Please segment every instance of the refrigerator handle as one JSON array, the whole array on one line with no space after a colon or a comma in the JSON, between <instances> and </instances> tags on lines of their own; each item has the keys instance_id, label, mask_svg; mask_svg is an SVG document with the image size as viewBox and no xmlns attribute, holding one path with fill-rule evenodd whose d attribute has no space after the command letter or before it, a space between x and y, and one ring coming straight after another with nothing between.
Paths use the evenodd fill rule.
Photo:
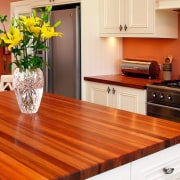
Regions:
<instances>
[{"instance_id":1,"label":"refrigerator handle","mask_svg":"<svg viewBox=\"0 0 180 180\"><path fill-rule=\"evenodd\" d=\"M80 6L76 6L76 47L75 45L76 49L75 48L76 52L76 59L75 57L76 69L75 67L76 71L76 79L75 77L76 84L75 82L76 86L76 93L75 95L77 99L81 99L81 31L80 26L81 28L80 23Z\"/></svg>"}]
</instances>

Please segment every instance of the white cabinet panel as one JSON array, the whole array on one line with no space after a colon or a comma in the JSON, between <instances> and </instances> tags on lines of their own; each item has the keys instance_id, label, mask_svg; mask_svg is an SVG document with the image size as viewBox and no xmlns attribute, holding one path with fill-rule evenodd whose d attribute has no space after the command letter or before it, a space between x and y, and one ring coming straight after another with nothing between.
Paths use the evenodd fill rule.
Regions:
<instances>
[{"instance_id":1,"label":"white cabinet panel","mask_svg":"<svg viewBox=\"0 0 180 180\"><path fill-rule=\"evenodd\" d=\"M100 14L101 26L101 33L127 33L143 33L147 32L149 33L153 31L153 25L154 19L153 19L155 11L154 10L154 1L150 0L100 0L100 10L101 16Z\"/></svg>"},{"instance_id":2,"label":"white cabinet panel","mask_svg":"<svg viewBox=\"0 0 180 180\"><path fill-rule=\"evenodd\" d=\"M32 8L43 7L52 5L52 6L56 5L67 4L80 2L80 0L30 0L31 2L31 6Z\"/></svg>"},{"instance_id":3,"label":"white cabinet panel","mask_svg":"<svg viewBox=\"0 0 180 180\"><path fill-rule=\"evenodd\" d=\"M156 0L100 0L100 36L103 37L145 37L168 38L178 38L178 15L172 12L168 12L160 11L155 9L156 4Z\"/></svg>"},{"instance_id":4,"label":"white cabinet panel","mask_svg":"<svg viewBox=\"0 0 180 180\"><path fill-rule=\"evenodd\" d=\"M122 19L123 21L123 13L124 1L122 0L113 0L113 2L112 4L112 0L100 0L101 15L102 19L100 29L101 27L101 32L115 33L119 33L120 30L119 29L121 24L123 24Z\"/></svg>"},{"instance_id":5,"label":"white cabinet panel","mask_svg":"<svg viewBox=\"0 0 180 180\"><path fill-rule=\"evenodd\" d=\"M91 83L86 83L86 100L90 102L98 104L112 107L112 94L110 93L111 91L110 86L104 84L98 83L93 83L89 82Z\"/></svg>"},{"instance_id":6,"label":"white cabinet panel","mask_svg":"<svg viewBox=\"0 0 180 180\"><path fill-rule=\"evenodd\" d=\"M127 11L126 9L125 16L125 23L127 23L127 33L153 33L154 31L154 13L155 15L154 6L154 2L151 0L127 0L126 3Z\"/></svg>"},{"instance_id":7,"label":"white cabinet panel","mask_svg":"<svg viewBox=\"0 0 180 180\"><path fill-rule=\"evenodd\" d=\"M91 102L98 104L104 105L107 106L111 106L112 103L109 97L109 95L107 91L108 87L107 88L105 87L106 88L100 87L92 87L91 90L91 96L92 94L91 98Z\"/></svg>"},{"instance_id":8,"label":"white cabinet panel","mask_svg":"<svg viewBox=\"0 0 180 180\"><path fill-rule=\"evenodd\" d=\"M180 153L179 155L180 149L180 144L176 145L152 154L140 159L127 164L108 171L103 173L87 179L88 180L179 180L180 178ZM163 168L174 168L174 171L170 174L166 174L163 170Z\"/></svg>"},{"instance_id":9,"label":"white cabinet panel","mask_svg":"<svg viewBox=\"0 0 180 180\"><path fill-rule=\"evenodd\" d=\"M138 101L138 97L137 95L120 92L117 92L117 108L120 109L132 112L138 112L137 105Z\"/></svg>"},{"instance_id":10,"label":"white cabinet panel","mask_svg":"<svg viewBox=\"0 0 180 180\"><path fill-rule=\"evenodd\" d=\"M86 82L86 95L85 100L90 102L98 104L112 107L128 111L142 114L146 114L146 103L145 105L146 97L146 90L137 89L133 88L119 86L115 86L107 84L98 83L92 82Z\"/></svg>"},{"instance_id":11,"label":"white cabinet panel","mask_svg":"<svg viewBox=\"0 0 180 180\"><path fill-rule=\"evenodd\" d=\"M114 98L113 103L116 108L128 111L142 114L146 114L146 90L144 90L133 88L118 86L113 86L116 91Z\"/></svg>"},{"instance_id":12,"label":"white cabinet panel","mask_svg":"<svg viewBox=\"0 0 180 180\"><path fill-rule=\"evenodd\" d=\"M130 180L130 164L126 164L126 165L121 166L105 172L90 178L86 179L87 180Z\"/></svg>"},{"instance_id":13,"label":"white cabinet panel","mask_svg":"<svg viewBox=\"0 0 180 180\"><path fill-rule=\"evenodd\" d=\"M132 180L176 180L180 179L180 144L179 144L163 150L156 153L143 158L136 161L132 162L131 173ZM165 171L164 173L163 168L174 168L174 171L170 174L165 174Z\"/></svg>"}]
</instances>

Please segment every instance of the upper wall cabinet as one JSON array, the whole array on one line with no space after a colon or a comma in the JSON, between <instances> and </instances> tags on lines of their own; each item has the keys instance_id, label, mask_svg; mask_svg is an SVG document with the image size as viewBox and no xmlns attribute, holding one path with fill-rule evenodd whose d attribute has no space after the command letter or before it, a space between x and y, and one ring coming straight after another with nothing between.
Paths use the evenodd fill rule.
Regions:
<instances>
[{"instance_id":1,"label":"upper wall cabinet","mask_svg":"<svg viewBox=\"0 0 180 180\"><path fill-rule=\"evenodd\" d=\"M171 38L178 38L178 15L173 13L155 10L155 0L100 0L100 36L105 37L113 36L118 37L150 37Z\"/></svg>"},{"instance_id":2,"label":"upper wall cabinet","mask_svg":"<svg viewBox=\"0 0 180 180\"><path fill-rule=\"evenodd\" d=\"M180 0L156 0L157 4L157 9L168 10L175 10L175 11L180 9Z\"/></svg>"},{"instance_id":3,"label":"upper wall cabinet","mask_svg":"<svg viewBox=\"0 0 180 180\"><path fill-rule=\"evenodd\" d=\"M81 1L79 0L30 0L31 2L31 7L34 8L39 7L43 7L51 5L53 6L54 5L60 5L64 4L77 3Z\"/></svg>"},{"instance_id":4,"label":"upper wall cabinet","mask_svg":"<svg viewBox=\"0 0 180 180\"><path fill-rule=\"evenodd\" d=\"M151 0L104 0L100 0L101 14L101 33L118 33L122 34L127 32L128 33L149 33L153 32L154 6L154 2Z\"/></svg>"}]
</instances>

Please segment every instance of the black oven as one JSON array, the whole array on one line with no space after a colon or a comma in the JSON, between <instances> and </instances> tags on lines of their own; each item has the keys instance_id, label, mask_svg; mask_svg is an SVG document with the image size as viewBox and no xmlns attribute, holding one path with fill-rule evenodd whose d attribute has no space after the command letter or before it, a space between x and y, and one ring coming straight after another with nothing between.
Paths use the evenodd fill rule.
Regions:
<instances>
[{"instance_id":1,"label":"black oven","mask_svg":"<svg viewBox=\"0 0 180 180\"><path fill-rule=\"evenodd\" d=\"M147 115L160 118L169 120L174 121L180 123L180 81L165 81L161 83L157 83L152 85L148 85L147 88Z\"/></svg>"}]
</instances>

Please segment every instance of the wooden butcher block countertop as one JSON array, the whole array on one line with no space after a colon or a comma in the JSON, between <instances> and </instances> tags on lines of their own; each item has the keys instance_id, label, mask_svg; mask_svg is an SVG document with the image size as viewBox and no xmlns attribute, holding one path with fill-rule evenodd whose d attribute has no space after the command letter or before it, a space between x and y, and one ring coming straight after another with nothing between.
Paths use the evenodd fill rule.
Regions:
<instances>
[{"instance_id":1,"label":"wooden butcher block countertop","mask_svg":"<svg viewBox=\"0 0 180 180\"><path fill-rule=\"evenodd\" d=\"M157 83L162 82L162 80L160 79L149 79L137 78L133 77L123 76L120 74L115 74L113 75L108 75L94 76L84 77L84 80L95 82L97 82L107 84L122 86L134 88L141 89L145 89L147 85L148 84L152 84L156 82Z\"/></svg>"},{"instance_id":2,"label":"wooden butcher block countertop","mask_svg":"<svg viewBox=\"0 0 180 180\"><path fill-rule=\"evenodd\" d=\"M55 179L64 180L75 180L84 179L143 157L161 150L176 144L180 143L180 124L173 122L120 110L69 98L48 93L44 93L39 111L35 114L22 114L18 107L14 92L0 92L0 180L8 179L19 180L31 179L36 180L51 180Z\"/></svg>"}]
</instances>

